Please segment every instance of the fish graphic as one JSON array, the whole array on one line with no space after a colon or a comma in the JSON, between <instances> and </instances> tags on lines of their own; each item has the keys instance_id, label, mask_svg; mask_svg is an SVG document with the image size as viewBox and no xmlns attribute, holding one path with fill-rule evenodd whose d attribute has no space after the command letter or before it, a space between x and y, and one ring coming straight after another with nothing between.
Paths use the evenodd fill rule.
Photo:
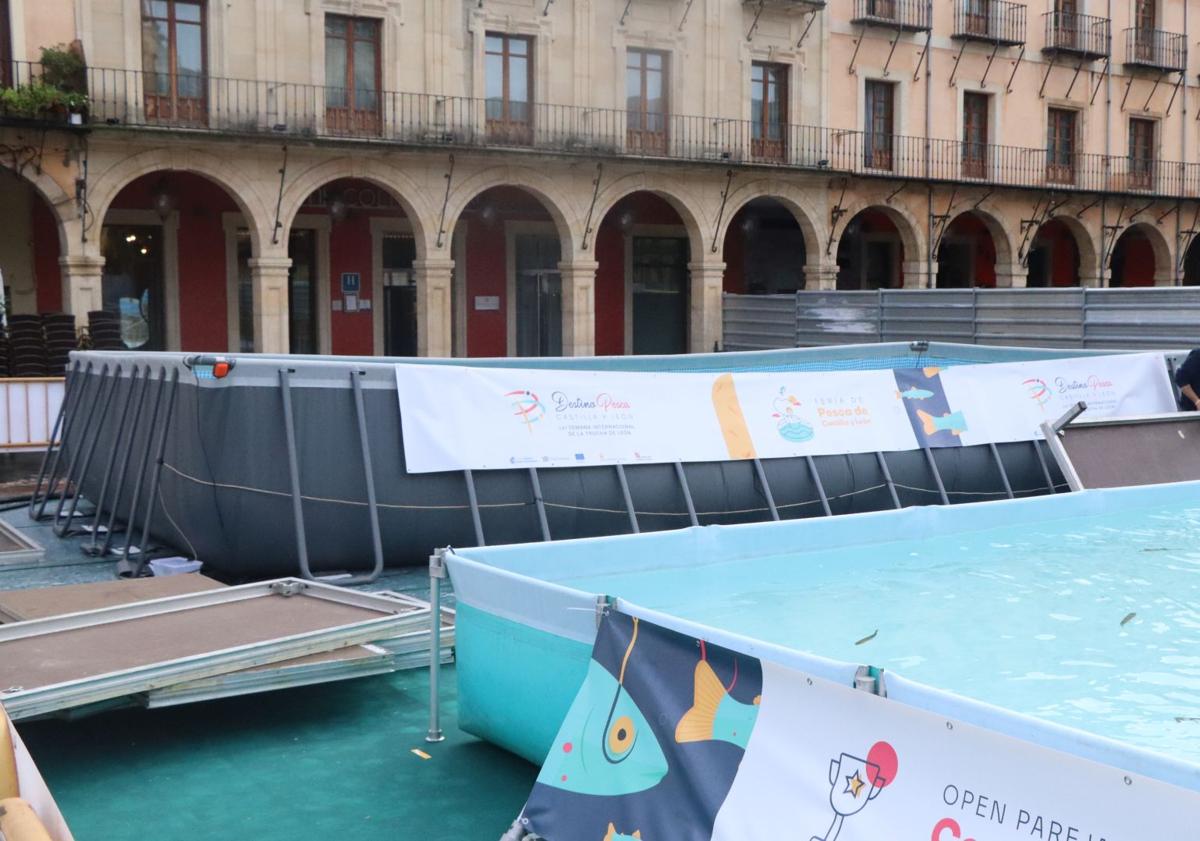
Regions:
<instances>
[{"instance_id":1,"label":"fish graphic","mask_svg":"<svg viewBox=\"0 0 1200 841\"><path fill-rule=\"evenodd\" d=\"M633 636L622 663L620 677L616 678L595 660L590 661L585 681L569 710L550 754L538 775L537 782L554 788L587 795L618 796L644 791L657 785L667 774L668 766L663 750L643 714L623 686L625 669L637 638L636 619Z\"/></svg>"},{"instance_id":2,"label":"fish graphic","mask_svg":"<svg viewBox=\"0 0 1200 841\"><path fill-rule=\"evenodd\" d=\"M941 368L937 366L927 366L922 369L923 374L927 378L931 378L935 376L940 372Z\"/></svg>"},{"instance_id":3,"label":"fish graphic","mask_svg":"<svg viewBox=\"0 0 1200 841\"><path fill-rule=\"evenodd\" d=\"M900 398L912 400L923 400L933 396L934 392L924 389L918 388L914 386L904 391L897 391L896 395L898 399Z\"/></svg>"},{"instance_id":4,"label":"fish graphic","mask_svg":"<svg viewBox=\"0 0 1200 841\"><path fill-rule=\"evenodd\" d=\"M755 698L753 705L742 703L732 698L706 660L702 659L697 664L694 677L694 703L677 725L675 737L679 744L704 741L725 741L745 749L756 721L759 708L759 698Z\"/></svg>"},{"instance_id":5,"label":"fish graphic","mask_svg":"<svg viewBox=\"0 0 1200 841\"><path fill-rule=\"evenodd\" d=\"M932 435L939 431L951 431L955 436L968 429L965 419L961 411L946 414L940 417L936 417L922 410L918 410L917 414L923 426L924 434Z\"/></svg>"},{"instance_id":6,"label":"fish graphic","mask_svg":"<svg viewBox=\"0 0 1200 841\"><path fill-rule=\"evenodd\" d=\"M617 832L614 824L610 822L608 826L607 832L601 841L630 841L634 839L641 841L642 837L640 831L635 831L630 835L622 834Z\"/></svg>"}]
</instances>

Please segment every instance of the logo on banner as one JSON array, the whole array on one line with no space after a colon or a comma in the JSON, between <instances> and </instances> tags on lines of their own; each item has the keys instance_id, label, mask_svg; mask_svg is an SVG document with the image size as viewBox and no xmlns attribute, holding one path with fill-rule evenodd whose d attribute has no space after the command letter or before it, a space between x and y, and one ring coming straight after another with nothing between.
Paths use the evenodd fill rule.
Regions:
<instances>
[{"instance_id":1,"label":"logo on banner","mask_svg":"<svg viewBox=\"0 0 1200 841\"><path fill-rule=\"evenodd\" d=\"M1025 387L1030 398L1040 406L1044 406L1051 399L1052 395L1048 385L1045 381L1039 378L1033 377L1023 381L1022 385Z\"/></svg>"},{"instance_id":2,"label":"logo on banner","mask_svg":"<svg viewBox=\"0 0 1200 841\"><path fill-rule=\"evenodd\" d=\"M532 425L545 416L545 409L537 394L528 390L515 390L504 394L511 402L513 414L533 433Z\"/></svg>"},{"instance_id":3,"label":"logo on banner","mask_svg":"<svg viewBox=\"0 0 1200 841\"><path fill-rule=\"evenodd\" d=\"M866 760L843 752L838 758L831 760L829 768L829 778L831 786L830 801L834 814L833 821L824 835L815 835L809 841L836 841L841 831L844 820L864 809L868 802L875 799L895 778L898 767L898 757L893 747L887 741L878 741L870 748Z\"/></svg>"},{"instance_id":4,"label":"logo on banner","mask_svg":"<svg viewBox=\"0 0 1200 841\"><path fill-rule=\"evenodd\" d=\"M787 393L786 387L780 387L778 396L773 401L774 410L772 417L776 419L778 433L783 439L796 443L807 442L814 437L814 428L797 414L802 402L793 395Z\"/></svg>"}]
</instances>

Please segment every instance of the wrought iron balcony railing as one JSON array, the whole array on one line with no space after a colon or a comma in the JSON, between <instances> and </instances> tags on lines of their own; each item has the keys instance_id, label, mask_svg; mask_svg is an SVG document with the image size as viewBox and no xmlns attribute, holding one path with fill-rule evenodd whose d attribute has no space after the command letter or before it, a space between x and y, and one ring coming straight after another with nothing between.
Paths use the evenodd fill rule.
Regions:
<instances>
[{"instance_id":1,"label":"wrought iron balcony railing","mask_svg":"<svg viewBox=\"0 0 1200 841\"><path fill-rule=\"evenodd\" d=\"M930 0L854 0L853 23L884 26L910 31L929 31L932 26L932 13Z\"/></svg>"},{"instance_id":2,"label":"wrought iron balcony railing","mask_svg":"<svg viewBox=\"0 0 1200 841\"><path fill-rule=\"evenodd\" d=\"M407 93L355 91L352 98L344 88L199 76L173 78L135 71L92 68L88 70L89 101L82 118L93 131L108 128L195 135L214 134L437 148L511 149L569 155L672 160L775 167L818 172L1027 188L1139 194L1175 198L1200 198L1200 165L1091 154L1048 154L1047 149L975 143L792 124L765 126L757 121L532 103L504 108L494 100ZM19 86L36 76L36 66L20 65L13 73Z\"/></svg>"},{"instance_id":3,"label":"wrought iron balcony railing","mask_svg":"<svg viewBox=\"0 0 1200 841\"><path fill-rule=\"evenodd\" d=\"M1045 40L1042 50L1047 53L1063 53L1094 60L1108 57L1111 53L1111 26L1108 18L1079 14L1072 12L1050 12L1043 15L1045 23Z\"/></svg>"},{"instance_id":4,"label":"wrought iron balcony railing","mask_svg":"<svg viewBox=\"0 0 1200 841\"><path fill-rule=\"evenodd\" d=\"M1027 10L1025 4L1004 0L956 0L953 39L973 40L1009 46L1025 44Z\"/></svg>"},{"instance_id":5,"label":"wrought iron balcony railing","mask_svg":"<svg viewBox=\"0 0 1200 841\"><path fill-rule=\"evenodd\" d=\"M1141 67L1168 72L1182 72L1186 69L1185 44L1185 35L1163 31L1139 28L1129 28L1124 31L1126 47L1124 65Z\"/></svg>"}]
</instances>

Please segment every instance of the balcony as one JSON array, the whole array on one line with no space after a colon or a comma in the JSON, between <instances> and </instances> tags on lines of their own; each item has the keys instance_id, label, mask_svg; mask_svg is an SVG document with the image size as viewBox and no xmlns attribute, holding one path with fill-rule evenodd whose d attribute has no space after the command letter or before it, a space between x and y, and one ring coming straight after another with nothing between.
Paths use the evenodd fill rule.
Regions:
<instances>
[{"instance_id":1,"label":"balcony","mask_svg":"<svg viewBox=\"0 0 1200 841\"><path fill-rule=\"evenodd\" d=\"M1004 46L1017 46L1025 43L1027 10L1024 4L999 0L956 0L953 39L977 41Z\"/></svg>"},{"instance_id":2,"label":"balcony","mask_svg":"<svg viewBox=\"0 0 1200 841\"><path fill-rule=\"evenodd\" d=\"M931 0L854 0L854 10L851 22L864 25L879 26L911 32L930 31L932 24Z\"/></svg>"},{"instance_id":3,"label":"balcony","mask_svg":"<svg viewBox=\"0 0 1200 841\"><path fill-rule=\"evenodd\" d=\"M1024 147L935 139L797 124L766 125L749 120L670 114L644 115L620 110L530 102L508 110L487 99L382 91L367 96L359 90L351 101L342 88L202 76L174 89L157 76L136 71L89 68L86 127L96 133L125 130L175 136L235 136L273 140L295 138L310 142L362 147L403 147L448 150L463 148L583 157L695 162L1002 187L1150 195L1167 198L1200 198L1200 164L1142 160L1123 156L1073 154L1050 161L1045 147ZM0 124L22 124L0 113ZM29 78L27 66L15 78Z\"/></svg>"},{"instance_id":4,"label":"balcony","mask_svg":"<svg viewBox=\"0 0 1200 841\"><path fill-rule=\"evenodd\" d=\"M1128 67L1137 67L1164 72L1182 72L1186 70L1185 39L1182 34L1139 28L1129 28L1124 31L1126 47L1124 65Z\"/></svg>"},{"instance_id":5,"label":"balcony","mask_svg":"<svg viewBox=\"0 0 1200 841\"><path fill-rule=\"evenodd\" d=\"M1065 12L1050 12L1043 15L1045 23L1045 41L1041 52L1052 55L1065 54L1089 61L1109 57L1111 53L1111 26L1108 18Z\"/></svg>"}]
</instances>

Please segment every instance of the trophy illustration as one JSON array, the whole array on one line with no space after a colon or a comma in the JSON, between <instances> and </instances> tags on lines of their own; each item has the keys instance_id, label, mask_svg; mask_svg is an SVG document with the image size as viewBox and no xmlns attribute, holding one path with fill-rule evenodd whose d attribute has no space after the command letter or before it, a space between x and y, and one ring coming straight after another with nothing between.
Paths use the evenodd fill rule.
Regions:
<instances>
[{"instance_id":1,"label":"trophy illustration","mask_svg":"<svg viewBox=\"0 0 1200 841\"><path fill-rule=\"evenodd\" d=\"M859 812L887 786L894 780L898 764L896 753L889 743L881 741L872 746L865 760L844 752L836 759L831 760L829 768L830 792L830 804L834 813L833 820L824 835L813 836L809 841L836 841L846 818Z\"/></svg>"}]
</instances>

